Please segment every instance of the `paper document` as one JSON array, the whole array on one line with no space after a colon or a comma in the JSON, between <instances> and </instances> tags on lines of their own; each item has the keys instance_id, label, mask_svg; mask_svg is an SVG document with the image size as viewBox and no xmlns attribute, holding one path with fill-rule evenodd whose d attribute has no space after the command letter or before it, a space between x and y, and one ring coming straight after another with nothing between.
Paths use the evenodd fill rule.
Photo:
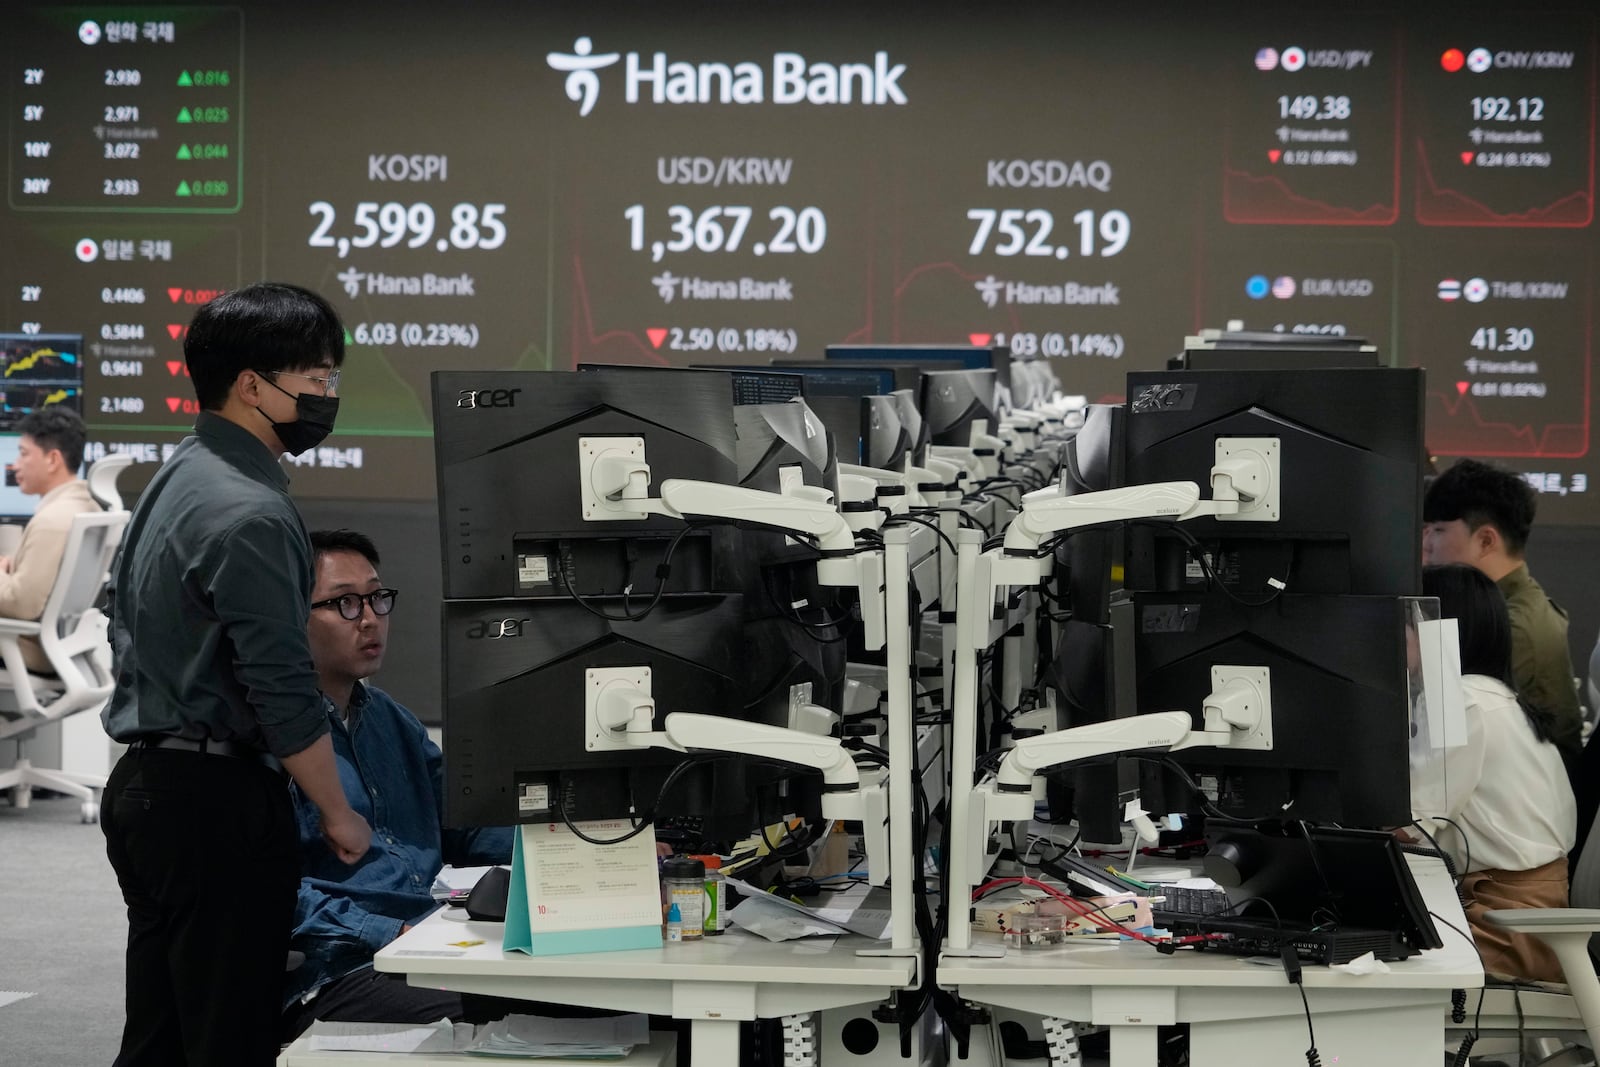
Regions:
<instances>
[{"instance_id":1,"label":"paper document","mask_svg":"<svg viewBox=\"0 0 1600 1067\"><path fill-rule=\"evenodd\" d=\"M625 841L597 846L579 838L560 823L521 826L522 857L526 865L526 888L529 925L534 936L551 932L643 926L659 929L661 922L660 885L653 834L638 834ZM590 837L610 842L625 835L632 827L627 820L582 822L577 825Z\"/></svg>"},{"instance_id":2,"label":"paper document","mask_svg":"<svg viewBox=\"0 0 1600 1067\"><path fill-rule=\"evenodd\" d=\"M490 866L456 867L445 865L435 878L431 892L435 899L445 899L450 893L470 891L487 871L494 869Z\"/></svg>"},{"instance_id":3,"label":"paper document","mask_svg":"<svg viewBox=\"0 0 1600 1067\"><path fill-rule=\"evenodd\" d=\"M627 1056L635 1046L649 1043L648 1019L643 1013L599 1018L557 1018L515 1014L480 1027L468 1051L477 1054L534 1057L557 1057L590 1058Z\"/></svg>"},{"instance_id":4,"label":"paper document","mask_svg":"<svg viewBox=\"0 0 1600 1067\"><path fill-rule=\"evenodd\" d=\"M875 909L839 917L798 904L787 898L765 892L738 879L727 877L726 882L740 891L744 898L728 915L733 923L775 942L810 936L854 933L877 940L886 936L887 924L885 915Z\"/></svg>"},{"instance_id":5,"label":"paper document","mask_svg":"<svg viewBox=\"0 0 1600 1067\"><path fill-rule=\"evenodd\" d=\"M474 1029L470 1024L452 1024L449 1019L440 1019L437 1023L423 1025L403 1023L362 1023L319 1021L313 1022L307 1033L312 1051L339 1051L405 1053L427 1053L463 1051L471 1041Z\"/></svg>"}]
</instances>

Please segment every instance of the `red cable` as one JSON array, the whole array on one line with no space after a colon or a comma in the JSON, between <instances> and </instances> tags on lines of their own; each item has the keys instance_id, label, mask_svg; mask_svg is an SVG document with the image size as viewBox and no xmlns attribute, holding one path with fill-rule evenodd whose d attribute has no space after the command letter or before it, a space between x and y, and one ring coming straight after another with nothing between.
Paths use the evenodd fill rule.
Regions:
<instances>
[{"instance_id":1,"label":"red cable","mask_svg":"<svg viewBox=\"0 0 1600 1067\"><path fill-rule=\"evenodd\" d=\"M974 901L982 895L995 889L1017 884L1028 885L1042 890L1063 903L1077 915L1090 921L1104 930L1116 932L1133 939L1152 944L1186 945L1215 939L1223 935L1191 935L1180 938L1160 938L1151 936L1124 926L1101 915L1099 911L1086 905L1055 887L1039 880L1027 877L1005 877L990 880L979 886L973 892L972 897Z\"/></svg>"}]
</instances>

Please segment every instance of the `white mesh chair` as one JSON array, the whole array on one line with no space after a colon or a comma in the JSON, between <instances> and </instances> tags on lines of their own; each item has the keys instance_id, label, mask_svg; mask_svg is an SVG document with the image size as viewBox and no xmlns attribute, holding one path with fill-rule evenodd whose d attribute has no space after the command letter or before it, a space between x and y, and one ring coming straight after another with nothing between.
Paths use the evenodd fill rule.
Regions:
<instances>
[{"instance_id":1,"label":"white mesh chair","mask_svg":"<svg viewBox=\"0 0 1600 1067\"><path fill-rule=\"evenodd\" d=\"M1600 1049L1600 982L1590 950L1591 937L1600 933L1600 837L1591 836L1571 877L1568 909L1511 909L1486 912L1485 921L1539 938L1557 955L1567 980L1565 984L1491 985L1485 991L1480 1029L1483 1036L1473 1050L1474 1062L1528 1063L1529 1067L1584 1067L1598 1062L1594 1049ZM1471 1025L1477 994L1468 992L1466 1027ZM1497 1040L1499 1034L1517 1034L1521 1045ZM1590 835L1600 833L1599 817Z\"/></svg>"},{"instance_id":2,"label":"white mesh chair","mask_svg":"<svg viewBox=\"0 0 1600 1067\"><path fill-rule=\"evenodd\" d=\"M62 564L41 617L37 622L0 618L0 739L25 740L40 727L84 711L98 712L113 691L105 616L93 606L100 593L117 543L130 515L124 511L77 514L69 531ZM105 777L35 767L19 753L15 767L0 772L0 790L10 790L14 806L27 807L33 788L46 788L81 798L83 822L96 822ZM37 639L55 674L28 671L19 640L25 636Z\"/></svg>"},{"instance_id":3,"label":"white mesh chair","mask_svg":"<svg viewBox=\"0 0 1600 1067\"><path fill-rule=\"evenodd\" d=\"M133 455L126 453L110 453L93 463L87 472L86 481L91 494L109 513L125 510L117 484L120 473L133 463Z\"/></svg>"}]
</instances>

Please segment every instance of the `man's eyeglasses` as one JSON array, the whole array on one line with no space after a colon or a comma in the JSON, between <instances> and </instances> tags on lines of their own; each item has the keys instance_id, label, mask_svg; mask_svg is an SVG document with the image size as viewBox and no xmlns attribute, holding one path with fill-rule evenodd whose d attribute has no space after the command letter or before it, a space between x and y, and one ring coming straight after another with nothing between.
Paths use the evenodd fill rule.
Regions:
<instances>
[{"instance_id":1,"label":"man's eyeglasses","mask_svg":"<svg viewBox=\"0 0 1600 1067\"><path fill-rule=\"evenodd\" d=\"M336 369L326 376L316 376L284 371L272 371L264 373L274 376L287 376L301 378L322 386L322 395L326 396L337 391L341 376L341 371Z\"/></svg>"},{"instance_id":2,"label":"man's eyeglasses","mask_svg":"<svg viewBox=\"0 0 1600 1067\"><path fill-rule=\"evenodd\" d=\"M370 606L373 614L378 617L388 616L393 609L398 594L397 590L384 588L365 595L350 593L310 604L311 609L336 608L343 619L350 621L358 621L362 616L363 604Z\"/></svg>"}]
</instances>

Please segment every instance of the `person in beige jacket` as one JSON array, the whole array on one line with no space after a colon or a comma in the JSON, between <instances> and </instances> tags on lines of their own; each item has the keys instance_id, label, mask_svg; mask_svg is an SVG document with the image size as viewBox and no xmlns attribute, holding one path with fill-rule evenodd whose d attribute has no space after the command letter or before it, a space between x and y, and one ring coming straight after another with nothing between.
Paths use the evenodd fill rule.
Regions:
<instances>
[{"instance_id":1,"label":"person in beige jacket","mask_svg":"<svg viewBox=\"0 0 1600 1067\"><path fill-rule=\"evenodd\" d=\"M41 616L62 563L67 537L75 515L102 510L77 474L83 458L86 435L83 422L76 412L55 405L29 413L19 422L18 458L12 467L18 487L25 493L42 497L33 516L26 525L14 556L0 558L0 616L35 621ZM50 672L49 662L37 641L26 637L21 642L24 660L31 671Z\"/></svg>"}]
</instances>

